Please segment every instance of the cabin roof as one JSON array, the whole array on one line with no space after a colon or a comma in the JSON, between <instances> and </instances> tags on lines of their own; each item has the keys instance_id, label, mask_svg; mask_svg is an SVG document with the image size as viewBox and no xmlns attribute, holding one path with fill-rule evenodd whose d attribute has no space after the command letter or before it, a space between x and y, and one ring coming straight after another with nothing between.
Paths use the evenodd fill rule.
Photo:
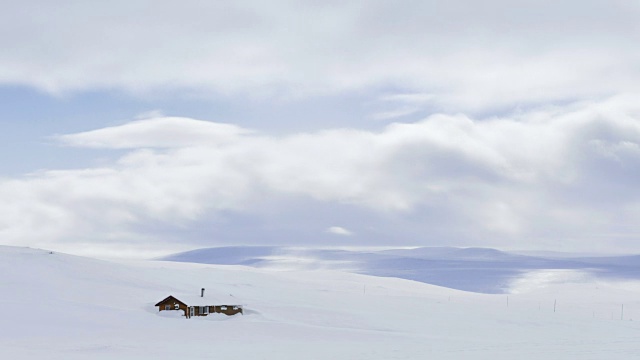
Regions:
<instances>
[{"instance_id":1,"label":"cabin roof","mask_svg":"<svg viewBox=\"0 0 640 360\"><path fill-rule=\"evenodd\" d=\"M185 306L188 306L184 302L175 297L171 295L169 295L169 296L162 300L158 302L155 306L161 306L161 305L169 300L173 300L176 302L180 303Z\"/></svg>"},{"instance_id":2,"label":"cabin roof","mask_svg":"<svg viewBox=\"0 0 640 360\"><path fill-rule=\"evenodd\" d=\"M225 295L215 294L210 296L205 293L204 297L197 295L185 294L187 295L179 295L178 298L183 302L191 306L203 306L226 305L236 305L241 304L241 301L231 295Z\"/></svg>"},{"instance_id":3,"label":"cabin roof","mask_svg":"<svg viewBox=\"0 0 640 360\"><path fill-rule=\"evenodd\" d=\"M198 295L186 294L180 294L175 296L171 295L156 304L155 306L159 306L163 304L166 300L172 299L186 306L202 306L227 305L238 306L243 303L237 298L230 294L226 295L214 294L213 296L209 296L205 293L204 298Z\"/></svg>"}]
</instances>

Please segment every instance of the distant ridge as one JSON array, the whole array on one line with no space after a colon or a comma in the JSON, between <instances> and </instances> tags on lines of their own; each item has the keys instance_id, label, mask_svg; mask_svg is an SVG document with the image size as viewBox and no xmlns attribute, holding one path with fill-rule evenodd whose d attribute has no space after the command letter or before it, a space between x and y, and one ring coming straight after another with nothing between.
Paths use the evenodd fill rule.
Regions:
<instances>
[{"instance_id":1,"label":"distant ridge","mask_svg":"<svg viewBox=\"0 0 640 360\"><path fill-rule=\"evenodd\" d=\"M640 279L640 256L575 257L571 256L550 258L539 256L520 255L489 248L423 247L409 249L359 250L299 248L276 246L234 246L197 249L163 257L157 260L226 265L240 265L264 268L277 268L307 270L318 269L334 269L370 275L401 278L461 290L482 293L508 293L513 282L531 272L542 270L576 270L589 273L597 277L633 279Z\"/></svg>"},{"instance_id":2,"label":"distant ridge","mask_svg":"<svg viewBox=\"0 0 640 360\"><path fill-rule=\"evenodd\" d=\"M174 254L160 258L160 260L213 264L230 265L254 265L259 262L261 257L269 256L279 251L280 247L270 246L247 246L243 247L228 247L206 248L193 250Z\"/></svg>"}]
</instances>

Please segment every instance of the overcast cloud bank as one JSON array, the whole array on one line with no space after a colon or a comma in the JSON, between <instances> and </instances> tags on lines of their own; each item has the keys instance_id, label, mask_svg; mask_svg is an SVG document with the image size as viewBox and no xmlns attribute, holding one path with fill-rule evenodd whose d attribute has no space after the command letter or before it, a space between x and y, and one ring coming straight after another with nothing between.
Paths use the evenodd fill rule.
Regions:
<instances>
[{"instance_id":1,"label":"overcast cloud bank","mask_svg":"<svg viewBox=\"0 0 640 360\"><path fill-rule=\"evenodd\" d=\"M122 125L57 137L58 141L67 146L126 150L114 161L90 168L40 171L21 179L4 179L0 184L0 236L10 244L28 243L48 246L60 241L70 246L88 239L106 244L174 241L146 224L162 223L175 227L186 227L220 213L269 213L270 204L283 197L293 197L305 202L345 204L390 216L407 216L421 238L436 237L438 246L453 240L470 245L492 244L506 248L557 248L560 238L565 249L638 249L635 240L640 204L636 189L640 176L640 96L627 94L596 103L584 103L523 113L511 118L474 119L463 115L434 115L415 123L393 123L378 133L346 128L276 137L232 125L185 118L164 117L136 120ZM246 242L260 243L258 233ZM349 224L343 225L355 233L360 232ZM286 221L286 212L276 221ZM304 240L288 239L295 244Z\"/></svg>"},{"instance_id":2,"label":"overcast cloud bank","mask_svg":"<svg viewBox=\"0 0 640 360\"><path fill-rule=\"evenodd\" d=\"M638 91L639 26L640 5L631 1L593 1L583 2L531 1L507 2L500 0L478 1L351 1L344 3L308 1L296 2L225 1L205 2L192 0L147 2L114 0L103 4L75 2L64 5L47 1L12 2L5 5L0 20L0 46L5 50L0 56L0 83L32 86L56 94L102 89L122 89L138 96L174 92L206 97L223 94L235 96L289 98L388 89L429 98L428 106L446 110L477 111L613 95L622 92ZM392 111L401 113L411 111L402 105Z\"/></svg>"}]
</instances>

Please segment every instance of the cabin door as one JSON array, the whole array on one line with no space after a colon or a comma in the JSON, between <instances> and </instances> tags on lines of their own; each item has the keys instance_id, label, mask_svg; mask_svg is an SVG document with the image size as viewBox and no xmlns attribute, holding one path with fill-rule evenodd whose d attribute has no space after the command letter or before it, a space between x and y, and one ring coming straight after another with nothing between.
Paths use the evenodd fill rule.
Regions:
<instances>
[{"instance_id":1,"label":"cabin door","mask_svg":"<svg viewBox=\"0 0 640 360\"><path fill-rule=\"evenodd\" d=\"M194 307L192 306L190 307L189 308L189 315L190 317L194 316Z\"/></svg>"}]
</instances>

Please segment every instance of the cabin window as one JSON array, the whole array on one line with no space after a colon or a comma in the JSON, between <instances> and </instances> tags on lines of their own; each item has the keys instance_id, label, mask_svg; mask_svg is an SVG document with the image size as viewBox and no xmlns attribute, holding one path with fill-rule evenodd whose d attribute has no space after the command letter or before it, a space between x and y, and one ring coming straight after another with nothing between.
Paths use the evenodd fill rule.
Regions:
<instances>
[{"instance_id":1,"label":"cabin window","mask_svg":"<svg viewBox=\"0 0 640 360\"><path fill-rule=\"evenodd\" d=\"M220 309L224 311L228 309L227 308L226 306L221 306L221 308Z\"/></svg>"},{"instance_id":2,"label":"cabin window","mask_svg":"<svg viewBox=\"0 0 640 360\"><path fill-rule=\"evenodd\" d=\"M207 306L203 306L205 307L200 307L200 314L205 314L205 315L209 313L209 307Z\"/></svg>"},{"instance_id":3,"label":"cabin window","mask_svg":"<svg viewBox=\"0 0 640 360\"><path fill-rule=\"evenodd\" d=\"M171 305L167 304L166 306L165 304L165 310L171 310Z\"/></svg>"},{"instance_id":4,"label":"cabin window","mask_svg":"<svg viewBox=\"0 0 640 360\"><path fill-rule=\"evenodd\" d=\"M233 309L234 310L238 310L238 307L234 306Z\"/></svg>"}]
</instances>

